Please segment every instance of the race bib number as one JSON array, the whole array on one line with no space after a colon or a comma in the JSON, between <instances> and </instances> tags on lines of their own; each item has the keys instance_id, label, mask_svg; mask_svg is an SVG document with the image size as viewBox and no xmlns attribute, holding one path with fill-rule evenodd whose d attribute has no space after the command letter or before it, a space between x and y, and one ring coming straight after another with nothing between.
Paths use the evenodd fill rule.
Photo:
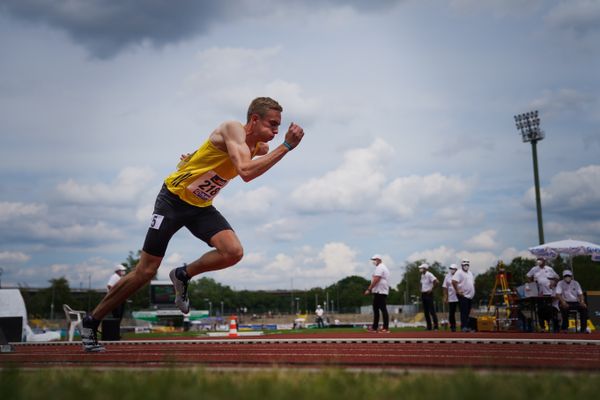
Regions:
<instances>
[{"instance_id":1,"label":"race bib number","mask_svg":"<svg viewBox=\"0 0 600 400\"><path fill-rule=\"evenodd\" d=\"M164 216L156 214L153 214L152 217L150 224L150 228L158 230L163 222Z\"/></svg>"},{"instance_id":2,"label":"race bib number","mask_svg":"<svg viewBox=\"0 0 600 400\"><path fill-rule=\"evenodd\" d=\"M188 185L186 189L199 198L205 201L212 200L219 192L229 181L219 176L213 171L209 171Z\"/></svg>"}]
</instances>

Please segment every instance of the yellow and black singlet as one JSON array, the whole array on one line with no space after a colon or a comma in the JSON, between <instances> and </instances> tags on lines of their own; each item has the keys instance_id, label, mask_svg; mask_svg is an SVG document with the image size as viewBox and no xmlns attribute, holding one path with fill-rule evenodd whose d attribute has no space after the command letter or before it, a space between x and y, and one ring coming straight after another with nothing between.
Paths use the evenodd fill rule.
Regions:
<instances>
[{"instance_id":1,"label":"yellow and black singlet","mask_svg":"<svg viewBox=\"0 0 600 400\"><path fill-rule=\"evenodd\" d=\"M200 207L205 207L211 205L214 198L227 183L238 175L237 171L230 158L228 153L219 149L215 146L207 139L197 150L178 164L178 169L166 178L165 183L169 191L173 193L186 202L192 205ZM258 146L252 151L254 155Z\"/></svg>"}]
</instances>

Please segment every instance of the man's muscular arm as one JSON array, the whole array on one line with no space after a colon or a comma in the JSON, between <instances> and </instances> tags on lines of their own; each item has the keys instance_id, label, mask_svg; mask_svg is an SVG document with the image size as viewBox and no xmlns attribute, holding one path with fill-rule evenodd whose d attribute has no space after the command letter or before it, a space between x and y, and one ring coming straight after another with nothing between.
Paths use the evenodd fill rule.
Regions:
<instances>
[{"instance_id":1,"label":"man's muscular arm","mask_svg":"<svg viewBox=\"0 0 600 400\"><path fill-rule=\"evenodd\" d=\"M270 152L259 158L252 160L250 150L246 142L246 134L242 126L237 123L225 123L221 129L221 134L225 143L229 156L239 175L245 182L249 182L267 171L274 165L282 159L285 154L289 151L283 144L276 147ZM295 147L300 141L303 135L302 128L292 123L286 135L286 141ZM261 146L264 152L264 147Z\"/></svg>"}]
</instances>

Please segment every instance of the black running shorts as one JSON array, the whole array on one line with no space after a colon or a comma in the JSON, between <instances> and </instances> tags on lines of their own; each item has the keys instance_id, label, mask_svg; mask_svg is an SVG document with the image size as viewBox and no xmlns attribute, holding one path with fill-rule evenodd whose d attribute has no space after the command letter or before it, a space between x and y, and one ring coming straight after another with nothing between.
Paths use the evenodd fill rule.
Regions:
<instances>
[{"instance_id":1,"label":"black running shorts","mask_svg":"<svg viewBox=\"0 0 600 400\"><path fill-rule=\"evenodd\" d=\"M163 185L156 199L154 210L143 248L145 252L158 257L164 257L169 242L172 237L180 228L184 226L196 237L202 240L212 247L210 240L217 233L224 230L233 230L229 223L214 206L199 207L188 204L172 193Z\"/></svg>"}]
</instances>

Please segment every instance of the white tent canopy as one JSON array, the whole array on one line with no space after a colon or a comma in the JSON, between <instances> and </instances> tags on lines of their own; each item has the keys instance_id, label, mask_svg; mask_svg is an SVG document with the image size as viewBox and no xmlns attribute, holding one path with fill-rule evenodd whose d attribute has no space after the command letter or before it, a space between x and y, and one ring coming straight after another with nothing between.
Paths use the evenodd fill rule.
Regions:
<instances>
[{"instance_id":1,"label":"white tent canopy","mask_svg":"<svg viewBox=\"0 0 600 400\"><path fill-rule=\"evenodd\" d=\"M572 257L574 256L589 255L595 260L600 260L600 245L583 241L568 239L564 240L546 243L541 245L529 248L529 251L536 256L540 257L555 258L560 254L566 254Z\"/></svg>"}]
</instances>

